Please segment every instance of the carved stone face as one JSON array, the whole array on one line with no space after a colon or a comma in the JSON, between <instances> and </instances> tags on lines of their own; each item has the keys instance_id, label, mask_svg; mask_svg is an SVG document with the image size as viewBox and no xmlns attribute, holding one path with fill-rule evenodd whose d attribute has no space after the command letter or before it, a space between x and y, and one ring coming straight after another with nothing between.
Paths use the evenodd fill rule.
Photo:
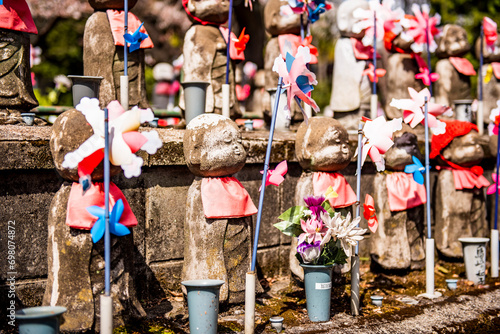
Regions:
<instances>
[{"instance_id":1,"label":"carved stone face","mask_svg":"<svg viewBox=\"0 0 500 334\"><path fill-rule=\"evenodd\" d=\"M229 13L229 0L189 0L187 6L192 15L202 20L218 24L223 24L228 21Z\"/></svg>"},{"instance_id":2,"label":"carved stone face","mask_svg":"<svg viewBox=\"0 0 500 334\"><path fill-rule=\"evenodd\" d=\"M319 171L338 171L344 169L349 163L352 157L349 147L349 140L347 132L340 122L334 119L326 117L311 117L307 126L305 122L302 123L297 132L295 145L296 155L302 168L306 170Z\"/></svg>"},{"instance_id":3,"label":"carved stone face","mask_svg":"<svg viewBox=\"0 0 500 334\"><path fill-rule=\"evenodd\" d=\"M406 165L413 164L412 156L415 156L423 163L422 155L418 147L417 137L414 133L404 132L398 136L394 140L394 144L384 155L385 160L386 164L386 169L393 170L402 171Z\"/></svg>"},{"instance_id":4,"label":"carved stone face","mask_svg":"<svg viewBox=\"0 0 500 334\"><path fill-rule=\"evenodd\" d=\"M245 163L246 157L246 152L242 144L241 135L236 124L228 118L217 114L204 114L197 117L190 122L184 134L184 155L186 160L186 164L193 174L204 177L218 177L231 175L242 169Z\"/></svg>"},{"instance_id":5,"label":"carved stone face","mask_svg":"<svg viewBox=\"0 0 500 334\"><path fill-rule=\"evenodd\" d=\"M349 37L360 38L364 36L364 31L359 33L355 33L352 31L353 25L357 22L361 19L353 17L353 13L357 8L365 9L369 9L368 2L363 0L351 0L342 2L338 8L337 17L337 25L342 36L345 37Z\"/></svg>"},{"instance_id":6,"label":"carved stone face","mask_svg":"<svg viewBox=\"0 0 500 334\"><path fill-rule=\"evenodd\" d=\"M438 47L436 51L436 54L439 58L456 57L462 56L469 52L471 48L467 38L467 33L465 29L457 25L452 24L448 24L444 27L441 39L439 40Z\"/></svg>"},{"instance_id":7,"label":"carved stone face","mask_svg":"<svg viewBox=\"0 0 500 334\"><path fill-rule=\"evenodd\" d=\"M444 158L456 164L464 166L471 166L476 164L483 159L484 155L484 151L479 143L479 136L477 131L473 130L467 134L463 136L457 137L444 149L443 148L442 154Z\"/></svg>"},{"instance_id":8,"label":"carved stone face","mask_svg":"<svg viewBox=\"0 0 500 334\"><path fill-rule=\"evenodd\" d=\"M89 0L89 4L96 10L111 9L123 10L124 8L124 1L122 0ZM136 4L138 0L129 0L128 3L129 10L133 8Z\"/></svg>"}]
</instances>

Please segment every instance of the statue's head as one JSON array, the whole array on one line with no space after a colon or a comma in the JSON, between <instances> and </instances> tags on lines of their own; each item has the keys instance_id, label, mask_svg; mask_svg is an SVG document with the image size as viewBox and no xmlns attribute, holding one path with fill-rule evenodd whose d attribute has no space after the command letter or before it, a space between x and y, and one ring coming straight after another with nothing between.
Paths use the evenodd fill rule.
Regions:
<instances>
[{"instance_id":1,"label":"statue's head","mask_svg":"<svg viewBox=\"0 0 500 334\"><path fill-rule=\"evenodd\" d=\"M188 14L189 18L194 22L206 22L209 24L223 24L227 22L229 17L229 10L230 0L182 0L184 8Z\"/></svg>"},{"instance_id":2,"label":"statue's head","mask_svg":"<svg viewBox=\"0 0 500 334\"><path fill-rule=\"evenodd\" d=\"M103 10L110 9L123 10L124 8L124 1L122 0L89 0L89 4L96 10ZM136 4L138 0L129 0L128 3L128 8L129 10L133 8Z\"/></svg>"},{"instance_id":3,"label":"statue's head","mask_svg":"<svg viewBox=\"0 0 500 334\"><path fill-rule=\"evenodd\" d=\"M406 165L413 164L412 156L414 156L423 162L423 158L418 146L417 136L415 134L405 129L394 134L394 144L384 155L386 169L388 170L403 171Z\"/></svg>"},{"instance_id":4,"label":"statue's head","mask_svg":"<svg viewBox=\"0 0 500 334\"><path fill-rule=\"evenodd\" d=\"M438 42L438 46L436 50L436 55L440 58L456 57L460 57L464 55L470 51L470 45L467 38L467 33L465 29L460 26L452 24L445 25L441 36Z\"/></svg>"},{"instance_id":5,"label":"statue's head","mask_svg":"<svg viewBox=\"0 0 500 334\"><path fill-rule=\"evenodd\" d=\"M345 1L340 4L337 11L337 25L341 35L344 37L348 37L361 38L364 36L364 30L360 32L353 32L353 25L363 19L355 16L354 13L357 9L363 9L368 10L369 6L368 2L363 0L348 0L350 1Z\"/></svg>"}]
</instances>

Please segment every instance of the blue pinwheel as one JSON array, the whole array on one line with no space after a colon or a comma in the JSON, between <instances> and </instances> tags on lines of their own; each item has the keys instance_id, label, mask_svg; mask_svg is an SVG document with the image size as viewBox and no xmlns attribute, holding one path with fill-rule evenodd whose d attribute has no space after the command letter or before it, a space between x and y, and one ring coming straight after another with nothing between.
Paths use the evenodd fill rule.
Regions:
<instances>
[{"instance_id":1,"label":"blue pinwheel","mask_svg":"<svg viewBox=\"0 0 500 334\"><path fill-rule=\"evenodd\" d=\"M141 24L137 30L132 34L128 33L123 35L126 42L130 44L129 48L130 52L132 52L140 48L140 45L142 41L148 38L148 35L144 33L140 32L140 30L142 27L144 23L141 23Z\"/></svg>"},{"instance_id":2,"label":"blue pinwheel","mask_svg":"<svg viewBox=\"0 0 500 334\"><path fill-rule=\"evenodd\" d=\"M318 1L313 1L314 6L308 5L308 19L311 23L315 23L320 17L320 14L324 13L328 9L325 4L325 0L316 0Z\"/></svg>"},{"instance_id":3,"label":"blue pinwheel","mask_svg":"<svg viewBox=\"0 0 500 334\"><path fill-rule=\"evenodd\" d=\"M426 169L422 164L418 158L414 156L412 156L412 161L413 159L414 164L409 165L405 166L404 172L407 173L412 173L415 182L421 185L423 185L424 182L424 178L423 174L425 173Z\"/></svg>"},{"instance_id":4,"label":"blue pinwheel","mask_svg":"<svg viewBox=\"0 0 500 334\"><path fill-rule=\"evenodd\" d=\"M124 225L119 223L119 221L124 210L123 202L120 198L115 204L110 214L109 223L110 233L119 236L124 236L130 234L130 231ZM98 242L103 236L105 232L105 209L98 206L91 206L87 207L87 211L92 215L99 218L98 219L93 226L90 233L91 233L93 243Z\"/></svg>"}]
</instances>

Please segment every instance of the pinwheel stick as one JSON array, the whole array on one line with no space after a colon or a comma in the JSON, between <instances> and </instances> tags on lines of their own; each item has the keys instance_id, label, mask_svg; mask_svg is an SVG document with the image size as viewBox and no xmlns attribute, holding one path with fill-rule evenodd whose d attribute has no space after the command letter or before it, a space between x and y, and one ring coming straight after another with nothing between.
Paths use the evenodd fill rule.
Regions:
<instances>
[{"instance_id":1,"label":"pinwheel stick","mask_svg":"<svg viewBox=\"0 0 500 334\"><path fill-rule=\"evenodd\" d=\"M494 227L491 231L491 277L499 277L499 242L498 219L498 211L499 191L498 187L499 179L500 155L499 149L500 147L500 132L497 137L497 150L496 173L496 178L495 201L495 208Z\"/></svg>"},{"instance_id":2,"label":"pinwheel stick","mask_svg":"<svg viewBox=\"0 0 500 334\"><path fill-rule=\"evenodd\" d=\"M373 77L374 79L372 85L372 94L370 104L370 117L374 120L377 116L377 107L378 103L376 82L377 74L376 76L377 62L376 52L377 48L377 40L376 25L377 21L376 16L376 11L374 11L374 23L373 46L373 63L374 67L373 72Z\"/></svg>"},{"instance_id":3,"label":"pinwheel stick","mask_svg":"<svg viewBox=\"0 0 500 334\"><path fill-rule=\"evenodd\" d=\"M111 334L113 330L113 324L112 299L110 295L110 237L109 214L109 198L110 176L109 145L108 114L108 109L104 107L104 133L105 137L104 158L104 181L105 223L104 246L105 274L105 291L104 296L101 296L101 332L104 334Z\"/></svg>"},{"instance_id":4,"label":"pinwheel stick","mask_svg":"<svg viewBox=\"0 0 500 334\"><path fill-rule=\"evenodd\" d=\"M280 76L276 93L276 97L271 121L270 130L266 153L262 178L261 190L259 199L254 241L251 266L251 271L246 275L247 279L245 297L245 334L249 334L254 332L255 320L255 269L256 265L257 251L262 215L264 199L265 195L266 183L269 166L272 144L278 109L283 80Z\"/></svg>"},{"instance_id":5,"label":"pinwheel stick","mask_svg":"<svg viewBox=\"0 0 500 334\"><path fill-rule=\"evenodd\" d=\"M353 316L359 315L359 281L360 277L359 270L359 258L358 254L359 250L359 242L356 242L355 253L351 258L351 312ZM362 141L363 137L362 124L360 123L358 127L358 145L357 170L356 174L357 178L356 191L356 196L357 200L356 205L356 218L360 216L360 201L361 185L362 155L363 142Z\"/></svg>"},{"instance_id":6,"label":"pinwheel stick","mask_svg":"<svg viewBox=\"0 0 500 334\"><path fill-rule=\"evenodd\" d=\"M480 63L478 73L478 81L479 91L478 108L477 115L476 119L478 128L478 134L482 135L484 131L483 108L483 85L482 70L484 62L483 46L484 42L484 27L481 23L480 38Z\"/></svg>"},{"instance_id":7,"label":"pinwheel stick","mask_svg":"<svg viewBox=\"0 0 500 334\"><path fill-rule=\"evenodd\" d=\"M120 77L120 102L124 109L128 111L129 105L129 95L128 97L129 92L128 69L128 56L127 43L124 39L124 75ZM128 0L124 0L124 35L126 35L128 31Z\"/></svg>"},{"instance_id":8,"label":"pinwheel stick","mask_svg":"<svg viewBox=\"0 0 500 334\"><path fill-rule=\"evenodd\" d=\"M497 137L497 150L496 171L496 183L497 185L495 191L495 210L494 225L494 229L497 230L498 224L498 212L499 192L498 185L499 181L499 177L500 157L500 131Z\"/></svg>"},{"instance_id":9,"label":"pinwheel stick","mask_svg":"<svg viewBox=\"0 0 500 334\"><path fill-rule=\"evenodd\" d=\"M230 56L231 33L232 25L232 18L233 4L233 0L230 0L229 5L229 9L228 30L227 46L226 53L227 58L226 69L226 73L225 84L229 84L229 68L231 59Z\"/></svg>"},{"instance_id":10,"label":"pinwheel stick","mask_svg":"<svg viewBox=\"0 0 500 334\"><path fill-rule=\"evenodd\" d=\"M427 16L426 23L426 41L427 57L428 69L429 89L431 97L432 97L433 93L432 89L431 70L431 62L430 43L430 34L429 19Z\"/></svg>"}]
</instances>

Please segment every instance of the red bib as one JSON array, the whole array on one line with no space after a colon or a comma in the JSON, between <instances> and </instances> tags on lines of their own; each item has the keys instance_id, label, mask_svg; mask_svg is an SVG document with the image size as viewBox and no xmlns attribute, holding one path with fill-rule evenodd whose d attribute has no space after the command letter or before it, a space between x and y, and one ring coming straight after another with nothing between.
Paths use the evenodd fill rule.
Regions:
<instances>
[{"instance_id":1,"label":"red bib","mask_svg":"<svg viewBox=\"0 0 500 334\"><path fill-rule=\"evenodd\" d=\"M342 174L334 172L331 173L327 172L313 172L313 188L314 196L324 195L328 188L332 186L333 190L339 195L335 198L329 198L330 205L334 208L341 208L350 206L356 202L356 195L349 184L347 182Z\"/></svg>"},{"instance_id":2,"label":"red bib","mask_svg":"<svg viewBox=\"0 0 500 334\"><path fill-rule=\"evenodd\" d=\"M389 207L391 211L402 211L416 207L422 204L426 203L426 191L424 186L414 181L412 174L401 172L395 172L387 175L386 184L388 192L388 197Z\"/></svg>"}]
</instances>

